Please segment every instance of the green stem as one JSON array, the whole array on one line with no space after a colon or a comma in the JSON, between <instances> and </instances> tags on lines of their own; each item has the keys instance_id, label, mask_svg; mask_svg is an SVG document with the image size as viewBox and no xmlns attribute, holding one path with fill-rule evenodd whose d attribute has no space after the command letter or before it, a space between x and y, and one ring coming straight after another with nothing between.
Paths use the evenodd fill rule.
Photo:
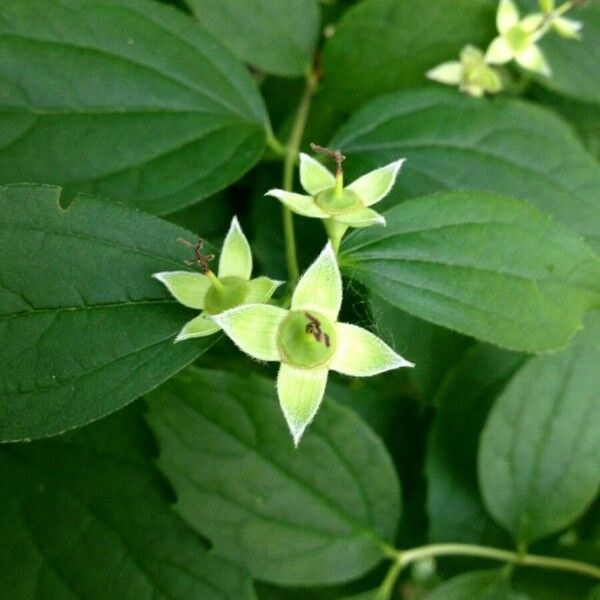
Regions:
<instances>
[{"instance_id":1,"label":"green stem","mask_svg":"<svg viewBox=\"0 0 600 600\"><path fill-rule=\"evenodd\" d=\"M336 257L338 254L341 241L348 228L348 226L342 223L340 223L330 218L323 220L324 225L328 236L331 241Z\"/></svg>"},{"instance_id":2,"label":"green stem","mask_svg":"<svg viewBox=\"0 0 600 600\"><path fill-rule=\"evenodd\" d=\"M398 551L396 559L401 568L421 559L439 556L470 556L510 563L521 566L565 571L600 579L600 568L590 564L572 560L552 557L524 554L517 552L482 546L465 544L433 544L403 551Z\"/></svg>"},{"instance_id":3,"label":"green stem","mask_svg":"<svg viewBox=\"0 0 600 600\"><path fill-rule=\"evenodd\" d=\"M278 157L284 157L286 153L286 149L284 145L278 140L269 124L267 131L266 143L268 148Z\"/></svg>"},{"instance_id":4,"label":"green stem","mask_svg":"<svg viewBox=\"0 0 600 600\"><path fill-rule=\"evenodd\" d=\"M206 271L206 275L215 287L220 290L224 290L225 286L211 270Z\"/></svg>"},{"instance_id":5,"label":"green stem","mask_svg":"<svg viewBox=\"0 0 600 600\"><path fill-rule=\"evenodd\" d=\"M400 562L397 562L392 565L377 592L376 596L376 600L388 600L391 598L399 575L402 570L403 566Z\"/></svg>"},{"instance_id":6,"label":"green stem","mask_svg":"<svg viewBox=\"0 0 600 600\"><path fill-rule=\"evenodd\" d=\"M311 70L307 75L305 88L299 104L288 142L285 148L285 153L283 169L283 190L293 192L294 169L296 164L305 127L317 81L316 77ZM287 266L290 283L294 283L298 279L299 275L293 218L292 210L282 204L284 234Z\"/></svg>"}]
</instances>

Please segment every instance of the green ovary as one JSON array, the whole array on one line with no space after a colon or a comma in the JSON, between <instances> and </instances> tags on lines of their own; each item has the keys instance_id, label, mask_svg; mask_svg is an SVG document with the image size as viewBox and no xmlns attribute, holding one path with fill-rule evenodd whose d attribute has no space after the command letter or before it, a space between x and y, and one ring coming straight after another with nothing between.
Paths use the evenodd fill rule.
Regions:
<instances>
[{"instance_id":1,"label":"green ovary","mask_svg":"<svg viewBox=\"0 0 600 600\"><path fill-rule=\"evenodd\" d=\"M310 369L321 366L328 362L335 352L337 339L334 324L323 315L314 311L292 311L281 325L278 334L278 344L282 357L282 361L297 367Z\"/></svg>"},{"instance_id":2,"label":"green ovary","mask_svg":"<svg viewBox=\"0 0 600 600\"><path fill-rule=\"evenodd\" d=\"M248 286L246 281L237 277L226 277L213 283L206 294L205 301L205 309L208 314L216 314L235 307L243 303L247 295Z\"/></svg>"},{"instance_id":3,"label":"green ovary","mask_svg":"<svg viewBox=\"0 0 600 600\"><path fill-rule=\"evenodd\" d=\"M331 215L339 214L347 212L362 206L359 196L350 190L344 189L340 194L336 194L335 187L321 192L315 197L315 203L324 211Z\"/></svg>"},{"instance_id":4,"label":"green ovary","mask_svg":"<svg viewBox=\"0 0 600 600\"><path fill-rule=\"evenodd\" d=\"M510 29L506 32L505 36L507 41L510 46L515 52L519 52L525 49L529 46L531 42L530 38L530 34L525 31L521 26L515 25Z\"/></svg>"}]
</instances>

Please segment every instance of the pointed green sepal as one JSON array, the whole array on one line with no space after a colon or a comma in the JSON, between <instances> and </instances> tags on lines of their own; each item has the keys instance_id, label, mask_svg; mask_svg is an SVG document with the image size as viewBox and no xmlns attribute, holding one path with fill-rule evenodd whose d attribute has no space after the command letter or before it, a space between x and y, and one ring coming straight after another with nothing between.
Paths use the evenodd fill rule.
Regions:
<instances>
[{"instance_id":1,"label":"pointed green sepal","mask_svg":"<svg viewBox=\"0 0 600 600\"><path fill-rule=\"evenodd\" d=\"M278 287L282 285L282 281L273 280L264 276L263 276L250 280L247 285L247 291L245 299L245 304L259 304L268 302Z\"/></svg>"},{"instance_id":2,"label":"pointed green sepal","mask_svg":"<svg viewBox=\"0 0 600 600\"><path fill-rule=\"evenodd\" d=\"M520 66L530 71L538 73L547 77L551 76L551 69L542 51L537 45L533 44L520 53L516 55L515 59Z\"/></svg>"},{"instance_id":3,"label":"pointed green sepal","mask_svg":"<svg viewBox=\"0 0 600 600\"><path fill-rule=\"evenodd\" d=\"M291 310L312 310L322 313L332 321L336 322L342 300L342 283L341 276L334 251L330 241L319 256L301 277L294 292L291 303Z\"/></svg>"},{"instance_id":4,"label":"pointed green sepal","mask_svg":"<svg viewBox=\"0 0 600 600\"><path fill-rule=\"evenodd\" d=\"M426 77L434 81L448 85L455 85L457 86L461 83L463 75L463 67L460 61L448 61L437 66L426 72Z\"/></svg>"},{"instance_id":5,"label":"pointed green sepal","mask_svg":"<svg viewBox=\"0 0 600 600\"><path fill-rule=\"evenodd\" d=\"M219 261L218 274L219 278L232 277L237 277L244 280L250 279L253 264L250 246L247 239L242 230L236 217L234 216L231 222L229 230L224 241Z\"/></svg>"},{"instance_id":6,"label":"pointed green sepal","mask_svg":"<svg viewBox=\"0 0 600 600\"><path fill-rule=\"evenodd\" d=\"M335 186L335 176L329 170L307 154L300 153L300 182L304 190L313 196L324 190Z\"/></svg>"},{"instance_id":7,"label":"pointed green sepal","mask_svg":"<svg viewBox=\"0 0 600 600\"><path fill-rule=\"evenodd\" d=\"M497 28L500 33L504 33L519 23L519 11L513 0L500 0L500 2L497 10L496 21Z\"/></svg>"},{"instance_id":8,"label":"pointed green sepal","mask_svg":"<svg viewBox=\"0 0 600 600\"><path fill-rule=\"evenodd\" d=\"M155 272L152 277L163 283L173 297L180 303L187 307L199 310L204 309L204 303L207 292L210 287L210 281L205 275L188 271Z\"/></svg>"},{"instance_id":9,"label":"pointed green sepal","mask_svg":"<svg viewBox=\"0 0 600 600\"><path fill-rule=\"evenodd\" d=\"M175 339L175 343L189 339L208 336L213 334L220 330L219 325L212 320L207 314L203 313L197 317L187 322Z\"/></svg>"},{"instance_id":10,"label":"pointed green sepal","mask_svg":"<svg viewBox=\"0 0 600 600\"><path fill-rule=\"evenodd\" d=\"M379 338L363 328L348 323L336 323L337 347L335 355L330 365L331 369L347 375L361 377L371 376L401 367L413 367L414 364L400 356Z\"/></svg>"},{"instance_id":11,"label":"pointed green sepal","mask_svg":"<svg viewBox=\"0 0 600 600\"><path fill-rule=\"evenodd\" d=\"M385 226L386 224L385 218L380 214L369 208L360 208L334 216L334 219L351 227L359 228L366 227L373 225L381 225Z\"/></svg>"},{"instance_id":12,"label":"pointed green sepal","mask_svg":"<svg viewBox=\"0 0 600 600\"><path fill-rule=\"evenodd\" d=\"M581 31L583 26L583 22L564 17L557 17L552 22L552 27L560 36L569 39L574 39L578 40L581 39Z\"/></svg>"},{"instance_id":13,"label":"pointed green sepal","mask_svg":"<svg viewBox=\"0 0 600 600\"><path fill-rule=\"evenodd\" d=\"M362 176L345 188L357 194L364 206L368 207L382 200L391 190L395 182L398 173L405 159L400 159L382 167L374 170Z\"/></svg>"},{"instance_id":14,"label":"pointed green sepal","mask_svg":"<svg viewBox=\"0 0 600 600\"><path fill-rule=\"evenodd\" d=\"M227 335L242 351L259 360L266 361L280 361L280 354L277 342L277 334L280 326L287 316L289 312L281 308L265 304L246 304L213 316L214 321L222 328Z\"/></svg>"},{"instance_id":15,"label":"pointed green sepal","mask_svg":"<svg viewBox=\"0 0 600 600\"><path fill-rule=\"evenodd\" d=\"M296 446L298 445L305 430L317 413L323 397L328 375L328 370L324 368L308 369L301 369L285 364L281 364L277 380L277 388L280 405Z\"/></svg>"},{"instance_id":16,"label":"pointed green sepal","mask_svg":"<svg viewBox=\"0 0 600 600\"><path fill-rule=\"evenodd\" d=\"M317 206L312 196L302 195L277 189L273 189L268 191L265 195L277 198L280 201L294 212L303 216L318 218L327 218L330 216Z\"/></svg>"},{"instance_id":17,"label":"pointed green sepal","mask_svg":"<svg viewBox=\"0 0 600 600\"><path fill-rule=\"evenodd\" d=\"M506 39L502 36L498 36L492 41L487 50L485 56L485 62L492 64L503 64L509 62L514 56L513 50Z\"/></svg>"}]
</instances>

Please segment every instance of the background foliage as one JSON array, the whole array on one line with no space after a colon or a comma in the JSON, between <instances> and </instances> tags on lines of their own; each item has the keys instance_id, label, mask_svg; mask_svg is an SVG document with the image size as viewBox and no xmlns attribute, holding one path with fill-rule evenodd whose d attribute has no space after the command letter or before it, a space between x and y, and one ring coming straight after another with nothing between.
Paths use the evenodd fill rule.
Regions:
<instances>
[{"instance_id":1,"label":"background foliage","mask_svg":"<svg viewBox=\"0 0 600 600\"><path fill-rule=\"evenodd\" d=\"M507 69L514 86L494 99L473 99L427 81L424 73L471 43L485 47L495 34L493 0L187 0L187 4L152 0L0 0L0 442L0 597L9 600L81 598L273 599L592 600L599 597L600 368L600 3L592 1L572 14L584 23L580 42L548 36L541 43L554 72L550 79ZM176 239L202 236L218 249L233 213L239 216L263 274L288 280L280 206L263 192L282 185L282 158L287 170L311 141L343 149L348 180L404 156L407 160L391 194L382 203L388 226L356 230L344 239L339 260L345 279L343 318L375 331L417 367L366 380L333 379L322 408L296 451L277 406L272 367L245 359L221 336L171 343L190 316L151 275L157 271L183 269L188 252ZM322 227L314 220L297 218L296 231L300 266L307 267L326 242Z\"/></svg>"}]
</instances>

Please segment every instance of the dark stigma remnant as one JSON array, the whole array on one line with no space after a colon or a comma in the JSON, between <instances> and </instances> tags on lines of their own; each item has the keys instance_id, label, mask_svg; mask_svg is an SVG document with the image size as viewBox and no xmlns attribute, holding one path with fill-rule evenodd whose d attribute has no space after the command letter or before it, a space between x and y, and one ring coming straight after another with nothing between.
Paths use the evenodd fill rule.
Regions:
<instances>
[{"instance_id":1,"label":"dark stigma remnant","mask_svg":"<svg viewBox=\"0 0 600 600\"><path fill-rule=\"evenodd\" d=\"M188 241L179 237L177 241L183 244L189 248L193 249L195 258L193 259L186 259L185 264L189 266L197 265L205 275L210 269L208 263L214 259L214 254L202 255L201 252L205 242L201 237L195 245Z\"/></svg>"},{"instance_id":2,"label":"dark stigma remnant","mask_svg":"<svg viewBox=\"0 0 600 600\"><path fill-rule=\"evenodd\" d=\"M309 322L305 328L305 332L312 335L318 343L319 342L323 341L326 347L329 348L330 346L330 339L327 333L324 333L321 329L321 325L319 320L315 318L311 313L305 312L305 315Z\"/></svg>"}]
</instances>

